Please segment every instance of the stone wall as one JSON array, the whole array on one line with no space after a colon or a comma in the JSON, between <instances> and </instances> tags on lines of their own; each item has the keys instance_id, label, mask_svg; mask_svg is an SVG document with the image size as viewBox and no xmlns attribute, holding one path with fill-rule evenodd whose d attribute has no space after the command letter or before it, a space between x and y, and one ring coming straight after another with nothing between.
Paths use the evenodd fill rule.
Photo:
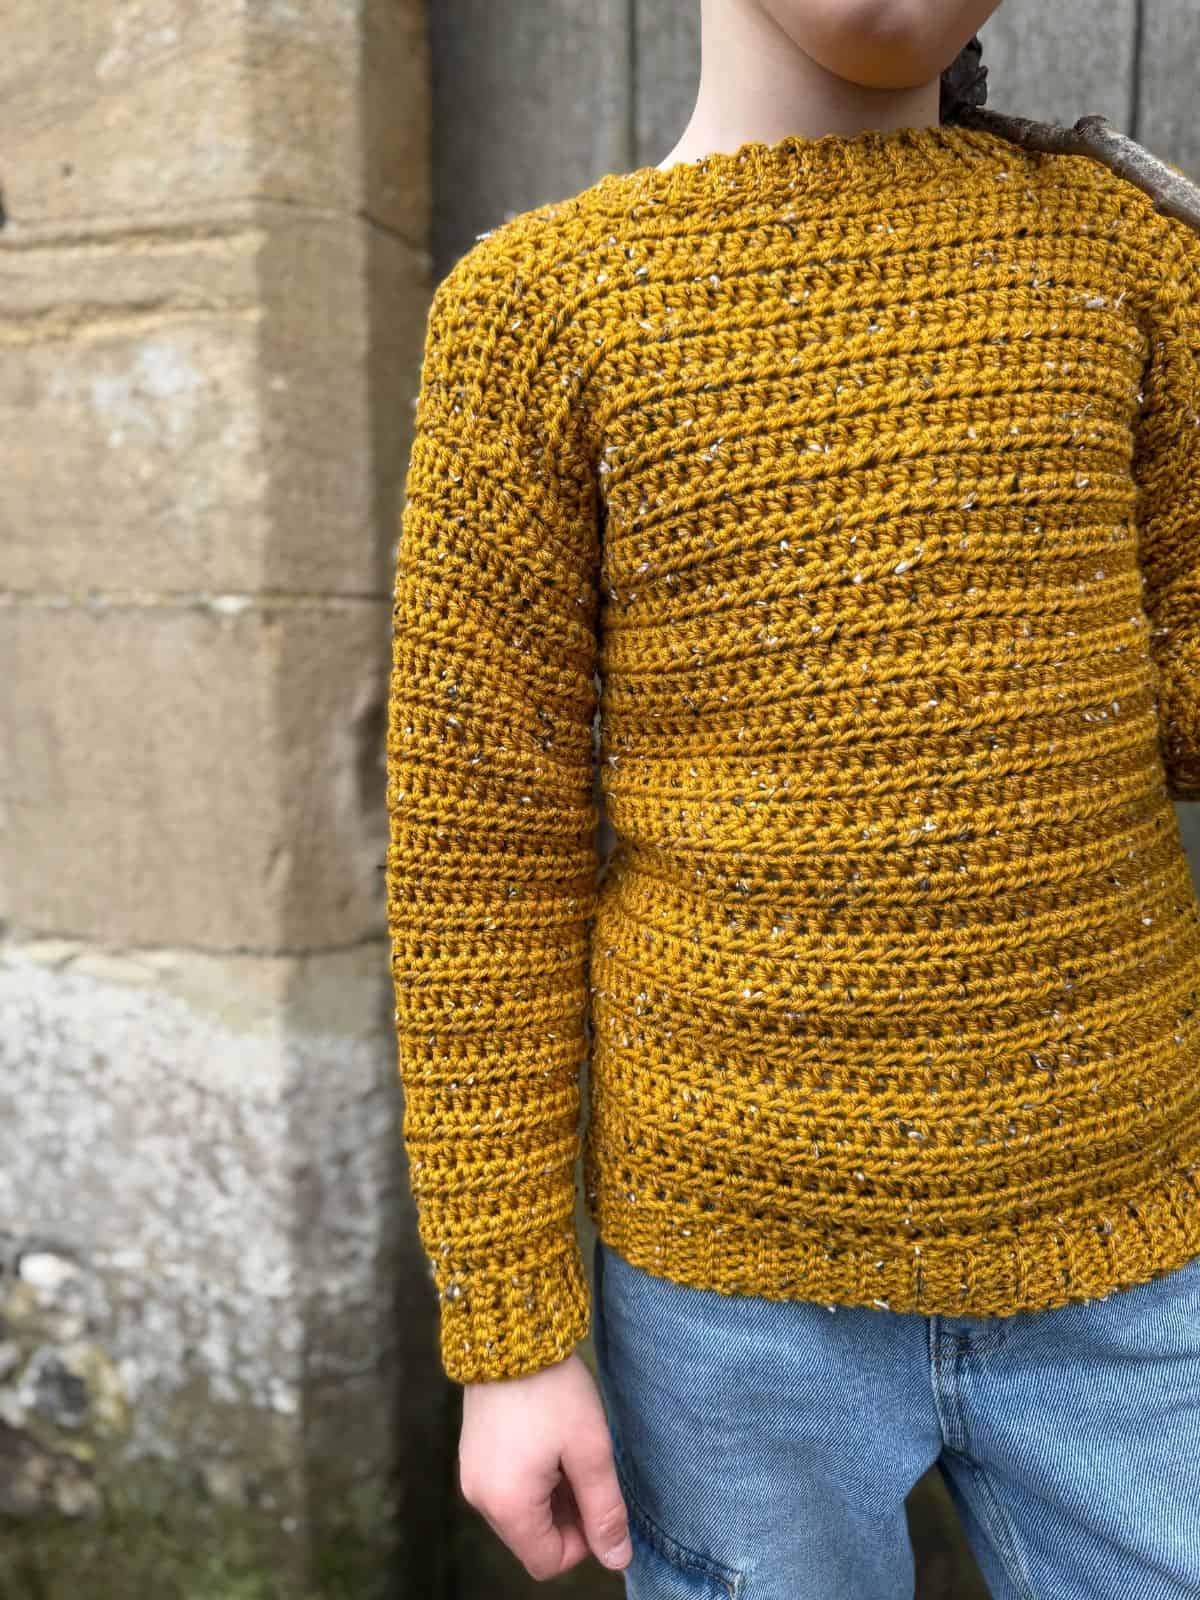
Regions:
<instances>
[{"instance_id":1,"label":"stone wall","mask_svg":"<svg viewBox=\"0 0 1200 1600\"><path fill-rule=\"evenodd\" d=\"M448 1473L447 1387L438 1381L433 1295L416 1242L403 1163L382 874L386 837L383 743L396 520L429 295L428 55L420 0L97 0L53 6L18 0L9 8L0 136L5 223L0 232L0 1140L0 1596L78 1596L102 1563L106 1594L316 1596L438 1592Z\"/></svg>"}]
</instances>

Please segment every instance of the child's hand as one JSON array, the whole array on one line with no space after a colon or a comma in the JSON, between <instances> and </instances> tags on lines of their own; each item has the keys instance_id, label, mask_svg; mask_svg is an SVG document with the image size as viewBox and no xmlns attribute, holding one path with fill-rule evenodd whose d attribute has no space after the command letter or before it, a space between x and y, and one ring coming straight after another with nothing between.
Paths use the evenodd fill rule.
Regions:
<instances>
[{"instance_id":1,"label":"child's hand","mask_svg":"<svg viewBox=\"0 0 1200 1600\"><path fill-rule=\"evenodd\" d=\"M590 1551L608 1567L623 1568L631 1558L626 1509L615 1472L610 1435L599 1389L586 1363L575 1354L528 1376L464 1385L463 1421L458 1460L461 1492L536 1580L550 1579L576 1565Z\"/></svg>"}]
</instances>

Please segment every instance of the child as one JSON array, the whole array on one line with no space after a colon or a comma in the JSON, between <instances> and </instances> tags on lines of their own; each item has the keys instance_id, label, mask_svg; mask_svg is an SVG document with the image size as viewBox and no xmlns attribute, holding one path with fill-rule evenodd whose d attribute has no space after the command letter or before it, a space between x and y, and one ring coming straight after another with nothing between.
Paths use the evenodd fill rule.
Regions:
<instances>
[{"instance_id":1,"label":"child","mask_svg":"<svg viewBox=\"0 0 1200 1600\"><path fill-rule=\"evenodd\" d=\"M1039 153L939 116L940 78L997 0L704 0L701 90L672 157L511 218L478 241L439 284L430 311L397 570L389 751L389 919L411 1185L440 1303L444 1370L464 1387L460 1488L535 1578L552 1578L590 1553L623 1570L629 1594L888 1599L913 1594L904 1497L938 1463L996 1598L1200 1595L1200 1079L1196 1013L1200 918L1171 800L1200 797L1199 238L1095 159ZM599 1236L590 1291L573 1223L581 1064L592 1042L583 1190ZM598 705L601 779L617 846L597 875L592 734ZM575 1351L593 1317L600 1386Z\"/></svg>"}]
</instances>

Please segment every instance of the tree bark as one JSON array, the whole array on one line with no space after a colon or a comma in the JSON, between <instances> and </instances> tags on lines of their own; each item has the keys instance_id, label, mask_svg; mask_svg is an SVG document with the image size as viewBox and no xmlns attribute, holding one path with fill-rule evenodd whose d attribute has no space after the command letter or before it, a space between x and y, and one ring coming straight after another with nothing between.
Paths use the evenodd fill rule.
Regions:
<instances>
[{"instance_id":1,"label":"tree bark","mask_svg":"<svg viewBox=\"0 0 1200 1600\"><path fill-rule=\"evenodd\" d=\"M1163 161L1136 140L1114 128L1103 115L1089 114L1081 117L1071 126L1041 122L1019 116L1006 114L981 106L962 106L954 119L961 125L989 131L1026 148L1054 153L1075 154L1093 157L1145 192L1153 200L1156 211L1179 219L1200 233L1200 187L1172 164Z\"/></svg>"}]
</instances>

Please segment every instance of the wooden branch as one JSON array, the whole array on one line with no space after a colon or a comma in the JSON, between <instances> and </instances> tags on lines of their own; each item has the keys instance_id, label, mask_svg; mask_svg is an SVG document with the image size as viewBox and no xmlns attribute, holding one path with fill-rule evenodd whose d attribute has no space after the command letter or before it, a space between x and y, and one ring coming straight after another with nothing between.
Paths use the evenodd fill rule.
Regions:
<instances>
[{"instance_id":1,"label":"wooden branch","mask_svg":"<svg viewBox=\"0 0 1200 1600\"><path fill-rule=\"evenodd\" d=\"M954 120L962 125L989 131L1026 148L1054 153L1083 155L1098 160L1142 190L1153 200L1155 210L1184 222L1200 234L1200 187L1173 165L1165 162L1131 137L1115 129L1103 115L1091 114L1080 117L1073 126L1045 123L1018 116L1004 114L978 105L960 107Z\"/></svg>"}]
</instances>

